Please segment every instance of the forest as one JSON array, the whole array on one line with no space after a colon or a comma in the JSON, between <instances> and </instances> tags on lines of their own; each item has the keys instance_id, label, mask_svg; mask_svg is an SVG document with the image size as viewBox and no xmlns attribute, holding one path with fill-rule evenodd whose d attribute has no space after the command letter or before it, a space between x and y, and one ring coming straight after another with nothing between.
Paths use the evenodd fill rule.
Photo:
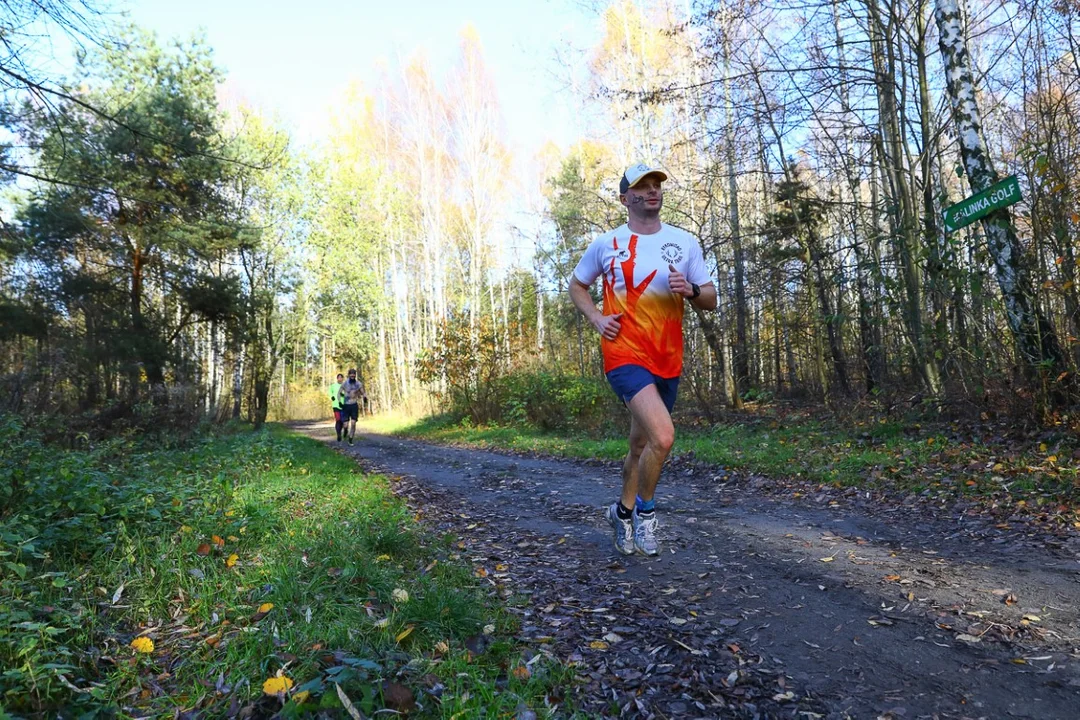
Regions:
<instances>
[{"instance_id":1,"label":"forest","mask_svg":"<svg viewBox=\"0 0 1080 720\"><path fill-rule=\"evenodd\" d=\"M537 127L572 117L572 139L521 144L507 103L508 57L472 24L438 29L454 40L449 61L419 44L390 62L360 58L328 107L312 108L326 132L306 133L263 97L251 101L205 32L165 34L123 12L106 0L0 0L0 719L73 717L272 718L738 718L1075 717L1078 700L1076 566L1080 553L1080 383L1080 112L1079 5L1073 0L565 0L544 10L584 12L590 33L560 36L529 82L561 88ZM599 337L568 294L576 264L593 239L627 221L619 179L636 162L664 169L662 220L696 238L719 300L716 310L687 306L679 403L662 425L663 454L645 451L604 376ZM354 368L365 385L358 427L333 427L331 383ZM274 5L220 4L210 22L236 9L299 35L305 18ZM616 487L642 457L660 484ZM504 10L462 2L470 13Z\"/></svg>"},{"instance_id":2,"label":"forest","mask_svg":"<svg viewBox=\"0 0 1080 720\"><path fill-rule=\"evenodd\" d=\"M179 417L289 418L323 414L322 391L336 373L355 365L381 410L448 407L481 422L506 415L516 388L551 382L581 388L600 377L598 344L567 301L568 273L590 239L623 221L616 188L623 167L642 159L668 169L664 219L698 236L719 290L718 312L688 314L686 377L699 413L715 422L726 409L771 398L943 413L1015 413L1044 422L1060 418L1074 402L1080 311L1076 249L1077 79L1073 6L1068 3L873 3L612 4L599 9L597 43L563 59L568 89L582 114L582 135L571 147L544 146L533 158L512 157L493 76L476 31L463 31L455 63L438 73L420 53L383 72L379 84L353 87L331 110L334 130L323 144L299 145L258 110L219 96L222 75L205 40L162 38L132 26L112 27L82 3L6 3L4 77L6 142L2 161L8 188L0 262L2 405L18 413L47 413L59 399L91 417L120 418L154 403ZM33 75L28 21L45 21L86 41L71 78ZM943 210L1011 175L1018 179L1020 202L953 231L943 223Z\"/></svg>"}]
</instances>

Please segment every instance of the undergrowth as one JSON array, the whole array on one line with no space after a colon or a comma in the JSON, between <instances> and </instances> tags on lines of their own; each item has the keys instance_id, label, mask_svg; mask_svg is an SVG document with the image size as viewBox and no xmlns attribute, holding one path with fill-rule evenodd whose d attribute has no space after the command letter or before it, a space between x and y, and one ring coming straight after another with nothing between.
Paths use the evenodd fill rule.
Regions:
<instances>
[{"instance_id":1,"label":"undergrowth","mask_svg":"<svg viewBox=\"0 0 1080 720\"><path fill-rule=\"evenodd\" d=\"M427 534L383 477L361 473L354 463L313 441L276 430L256 433L236 427L170 449L151 439L119 438L60 452L10 416L0 420L0 668L0 717L99 717L165 715L194 711L211 717L243 712L247 717L301 717L350 702L363 713L411 710L413 715L471 717L511 713L523 703L543 712L548 691L569 679L564 668L540 655L524 654L510 639L515 619L502 608L497 593L456 555L448 539Z\"/></svg>"}]
</instances>

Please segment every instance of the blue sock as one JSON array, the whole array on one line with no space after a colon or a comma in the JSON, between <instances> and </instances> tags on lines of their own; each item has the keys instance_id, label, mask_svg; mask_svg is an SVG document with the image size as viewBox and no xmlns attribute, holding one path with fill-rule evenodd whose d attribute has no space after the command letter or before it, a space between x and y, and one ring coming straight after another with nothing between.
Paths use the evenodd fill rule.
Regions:
<instances>
[{"instance_id":1,"label":"blue sock","mask_svg":"<svg viewBox=\"0 0 1080 720\"><path fill-rule=\"evenodd\" d=\"M639 514L653 512L655 509L655 500L651 499L645 502L640 496L636 496L636 509Z\"/></svg>"}]
</instances>

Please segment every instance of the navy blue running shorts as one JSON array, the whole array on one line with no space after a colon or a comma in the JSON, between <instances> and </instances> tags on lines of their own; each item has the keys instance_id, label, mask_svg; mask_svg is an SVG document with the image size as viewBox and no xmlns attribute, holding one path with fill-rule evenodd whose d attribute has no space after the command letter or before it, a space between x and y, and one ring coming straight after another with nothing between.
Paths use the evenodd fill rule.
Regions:
<instances>
[{"instance_id":1,"label":"navy blue running shorts","mask_svg":"<svg viewBox=\"0 0 1080 720\"><path fill-rule=\"evenodd\" d=\"M614 392L624 403L628 403L639 391L651 384L656 385L659 394L670 414L675 404L680 377L663 378L638 365L629 364L617 367L605 374Z\"/></svg>"}]
</instances>

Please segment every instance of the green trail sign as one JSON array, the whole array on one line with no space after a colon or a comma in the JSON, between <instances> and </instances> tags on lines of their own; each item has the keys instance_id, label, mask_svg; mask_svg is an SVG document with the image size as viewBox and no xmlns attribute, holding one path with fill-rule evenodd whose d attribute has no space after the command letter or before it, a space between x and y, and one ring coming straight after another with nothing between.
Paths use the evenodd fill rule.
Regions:
<instances>
[{"instance_id":1,"label":"green trail sign","mask_svg":"<svg viewBox=\"0 0 1080 720\"><path fill-rule=\"evenodd\" d=\"M997 209L1007 207L1019 201L1021 197L1017 176L1013 175L1000 181L989 188L945 209L943 212L944 226L947 233L963 228Z\"/></svg>"}]
</instances>

